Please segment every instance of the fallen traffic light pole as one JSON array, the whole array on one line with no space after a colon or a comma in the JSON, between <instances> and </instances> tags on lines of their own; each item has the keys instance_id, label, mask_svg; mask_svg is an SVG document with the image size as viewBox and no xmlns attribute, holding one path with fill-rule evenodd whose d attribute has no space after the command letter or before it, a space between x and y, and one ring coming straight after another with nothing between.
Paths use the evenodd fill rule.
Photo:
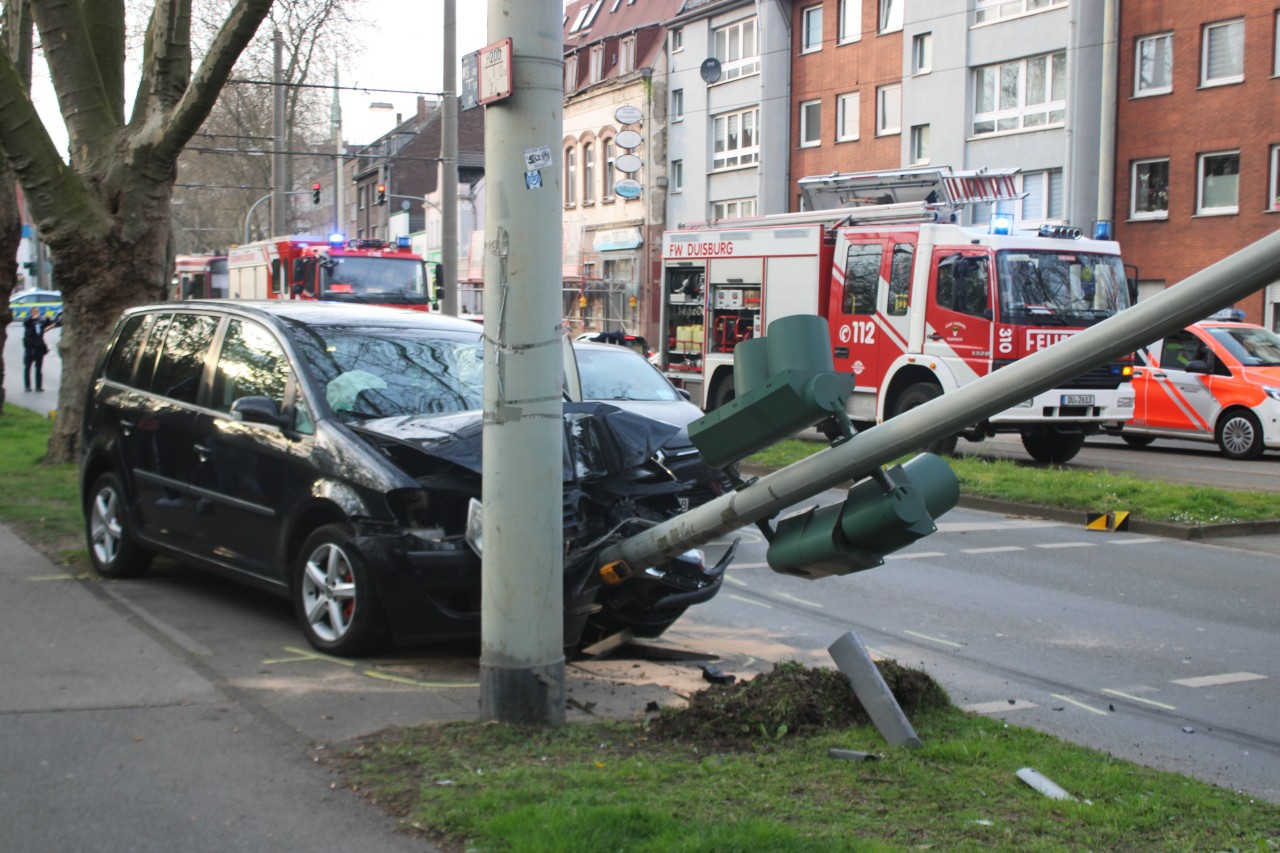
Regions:
<instances>
[{"instance_id":1,"label":"fallen traffic light pole","mask_svg":"<svg viewBox=\"0 0 1280 853\"><path fill-rule=\"evenodd\" d=\"M746 525L762 522L839 484L872 477L882 489L871 498L883 502L896 485L893 473L880 470L892 460L995 414L1081 373L1152 343L1280 279L1280 232L1276 232L1184 280L1171 288L1065 340L867 430L838 438L833 446L602 550L598 560L600 566L621 562L636 568L654 565ZM760 448L759 435L742 438L721 459L734 459ZM824 570L808 572L791 560L774 569L813 578L832 574L829 559ZM797 383L791 369L792 401L805 397L804 389L823 386L822 378ZM772 410L746 411L740 423L771 418L779 405L775 394ZM768 382L756 385L764 399L783 381L775 370ZM851 559L848 572L877 564L878 560ZM864 546L856 538L833 551L862 551ZM736 432L713 423L702 426L711 434ZM830 399L815 399L811 392L808 401L820 408Z\"/></svg>"}]
</instances>

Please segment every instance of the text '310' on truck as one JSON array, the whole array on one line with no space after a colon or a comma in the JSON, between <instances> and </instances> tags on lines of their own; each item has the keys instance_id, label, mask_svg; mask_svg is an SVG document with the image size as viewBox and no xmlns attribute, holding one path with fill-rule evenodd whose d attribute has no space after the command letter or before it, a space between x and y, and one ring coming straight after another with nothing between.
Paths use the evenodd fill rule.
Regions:
<instances>
[{"instance_id":1,"label":"text '310' on truck","mask_svg":"<svg viewBox=\"0 0 1280 853\"><path fill-rule=\"evenodd\" d=\"M990 228L955 225L957 211L966 205L1018 199L1013 170L954 172L944 167L804 178L800 182L809 211L687 225L663 234L662 368L709 411L733 398L733 348L739 341L762 335L770 322L793 313L824 316L837 371L853 374L856 385L847 408L856 425L876 424L1053 344L1130 306L1131 294L1117 243L1083 238L1078 229L1048 224L1033 232L1012 233L1011 217L993 216ZM1026 449L1035 460L1061 463L1075 457L1087 435L1132 418L1131 357L1097 369L968 428L959 435L976 442L1000 432L1019 432ZM954 451L957 435L929 446L942 454Z\"/></svg>"},{"instance_id":2,"label":"text '310' on truck","mask_svg":"<svg viewBox=\"0 0 1280 853\"><path fill-rule=\"evenodd\" d=\"M253 299L311 299L391 306L428 311L430 303L425 264L421 256L410 251L407 237L395 242L366 239L347 240L336 234L327 239L314 236L277 237L233 247L228 254L229 294L232 298Z\"/></svg>"}]
</instances>

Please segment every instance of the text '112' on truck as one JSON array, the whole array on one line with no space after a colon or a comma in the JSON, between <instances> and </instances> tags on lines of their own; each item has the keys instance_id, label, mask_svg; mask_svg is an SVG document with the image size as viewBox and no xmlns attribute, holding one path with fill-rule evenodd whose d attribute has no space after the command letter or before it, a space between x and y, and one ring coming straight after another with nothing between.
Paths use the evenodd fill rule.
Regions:
<instances>
[{"instance_id":1,"label":"text '112' on truck","mask_svg":"<svg viewBox=\"0 0 1280 853\"><path fill-rule=\"evenodd\" d=\"M430 302L425 263L421 256L410 251L408 237L392 242L369 239L348 240L335 233L328 238L301 235L271 238L233 247L228 254L229 294L232 298L255 299L311 299L391 306L428 311Z\"/></svg>"},{"instance_id":2,"label":"text '112' on truck","mask_svg":"<svg viewBox=\"0 0 1280 853\"><path fill-rule=\"evenodd\" d=\"M1011 215L995 214L985 226L957 225L962 209L979 203L992 209L1017 200L1016 169L959 172L937 167L887 172L836 174L800 179L806 211L684 225L663 235L662 368L709 411L734 398L733 350L738 341L761 336L771 321L791 314L816 314L825 318L836 371L853 375L856 387L847 404L850 418L858 427L876 424L1049 346L1130 306L1134 293L1115 241L1084 238L1078 228L1047 224L1033 231L1015 232ZM1037 461L1062 463L1076 456L1086 436L1133 416L1132 357L1125 357L1039 395L927 448L950 454L959 436L975 442L1000 432L1020 433L1026 451Z\"/></svg>"}]
</instances>

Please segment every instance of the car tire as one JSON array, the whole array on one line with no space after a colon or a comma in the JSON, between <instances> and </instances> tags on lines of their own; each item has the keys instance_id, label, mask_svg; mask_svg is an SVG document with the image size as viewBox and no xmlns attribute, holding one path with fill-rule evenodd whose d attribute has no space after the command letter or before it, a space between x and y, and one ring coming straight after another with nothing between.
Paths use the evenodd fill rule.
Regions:
<instances>
[{"instance_id":1,"label":"car tire","mask_svg":"<svg viewBox=\"0 0 1280 853\"><path fill-rule=\"evenodd\" d=\"M84 507L88 550L94 570L103 577L114 579L134 578L145 573L153 555L135 541L133 522L129 515L128 501L120 480L114 473L108 472L99 476L94 482Z\"/></svg>"},{"instance_id":2,"label":"car tire","mask_svg":"<svg viewBox=\"0 0 1280 853\"><path fill-rule=\"evenodd\" d=\"M896 400L892 415L895 417L943 395L941 386L931 382L922 382L908 386ZM933 441L921 449L942 456L950 456L955 454L959 436L952 435Z\"/></svg>"},{"instance_id":3,"label":"car tire","mask_svg":"<svg viewBox=\"0 0 1280 853\"><path fill-rule=\"evenodd\" d=\"M1132 447L1139 448L1148 446L1153 443L1155 439L1149 436L1126 434L1122 432L1120 436L1125 443Z\"/></svg>"},{"instance_id":4,"label":"car tire","mask_svg":"<svg viewBox=\"0 0 1280 853\"><path fill-rule=\"evenodd\" d=\"M1035 461L1046 464L1063 464L1074 458L1082 448L1085 438L1083 433L1066 433L1051 429L1036 429L1023 432L1021 437L1024 448Z\"/></svg>"},{"instance_id":5,"label":"car tire","mask_svg":"<svg viewBox=\"0 0 1280 853\"><path fill-rule=\"evenodd\" d=\"M1244 409L1235 409L1229 411L1220 419L1216 429L1215 437L1221 452L1228 458L1242 460L1250 460L1259 458L1265 449L1260 423L1253 413Z\"/></svg>"},{"instance_id":6,"label":"car tire","mask_svg":"<svg viewBox=\"0 0 1280 853\"><path fill-rule=\"evenodd\" d=\"M296 615L304 633L312 646L326 653L343 656L360 656L374 651L386 640L387 632L385 615L375 593L363 558L353 541L351 528L344 524L328 524L317 529L305 541L295 560L292 589Z\"/></svg>"}]
</instances>

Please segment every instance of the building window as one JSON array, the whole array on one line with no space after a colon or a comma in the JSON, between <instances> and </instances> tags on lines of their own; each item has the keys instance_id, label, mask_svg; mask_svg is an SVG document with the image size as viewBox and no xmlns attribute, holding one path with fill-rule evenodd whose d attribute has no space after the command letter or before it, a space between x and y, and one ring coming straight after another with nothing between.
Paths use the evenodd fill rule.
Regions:
<instances>
[{"instance_id":1,"label":"building window","mask_svg":"<svg viewBox=\"0 0 1280 853\"><path fill-rule=\"evenodd\" d=\"M859 134L860 92L851 92L837 96L836 141L841 142L858 140Z\"/></svg>"},{"instance_id":2,"label":"building window","mask_svg":"<svg viewBox=\"0 0 1280 853\"><path fill-rule=\"evenodd\" d=\"M713 121L713 169L732 168L757 163L759 158L758 127L758 108L752 108L747 110L716 116Z\"/></svg>"},{"instance_id":3,"label":"building window","mask_svg":"<svg viewBox=\"0 0 1280 853\"><path fill-rule=\"evenodd\" d=\"M620 64L619 75L625 75L635 70L636 52L636 39L633 35L622 39L620 43Z\"/></svg>"},{"instance_id":4,"label":"building window","mask_svg":"<svg viewBox=\"0 0 1280 853\"><path fill-rule=\"evenodd\" d=\"M1277 11L1275 21L1275 38L1273 48L1273 75L1280 76L1280 12Z\"/></svg>"},{"instance_id":5,"label":"building window","mask_svg":"<svg viewBox=\"0 0 1280 853\"><path fill-rule=\"evenodd\" d=\"M719 219L740 218L754 216L756 212L756 201L753 197L715 202L712 206L712 219Z\"/></svg>"},{"instance_id":6,"label":"building window","mask_svg":"<svg viewBox=\"0 0 1280 853\"><path fill-rule=\"evenodd\" d=\"M578 59L577 54L573 54L565 58L565 70L564 89L566 93L571 93L576 90L577 86L578 66Z\"/></svg>"},{"instance_id":7,"label":"building window","mask_svg":"<svg viewBox=\"0 0 1280 853\"><path fill-rule=\"evenodd\" d=\"M671 115L670 117L672 121L681 121L684 116L684 94L683 89L673 89L671 95Z\"/></svg>"},{"instance_id":8,"label":"building window","mask_svg":"<svg viewBox=\"0 0 1280 853\"><path fill-rule=\"evenodd\" d=\"M603 78L603 71L604 49L604 45L597 45L590 48L589 61L589 76L588 83L592 84L600 82Z\"/></svg>"},{"instance_id":9,"label":"building window","mask_svg":"<svg viewBox=\"0 0 1280 853\"><path fill-rule=\"evenodd\" d=\"M604 170L602 175L604 184L602 198L606 200L612 200L616 181L615 161L616 157L616 148L612 137L608 137L603 141Z\"/></svg>"},{"instance_id":10,"label":"building window","mask_svg":"<svg viewBox=\"0 0 1280 853\"><path fill-rule=\"evenodd\" d=\"M861 38L861 9L863 0L839 0L838 5L839 30L838 35L838 40L840 44L857 41Z\"/></svg>"},{"instance_id":11,"label":"building window","mask_svg":"<svg viewBox=\"0 0 1280 853\"><path fill-rule=\"evenodd\" d=\"M930 72L932 67L932 33L921 33L914 36L912 42L912 74L922 74Z\"/></svg>"},{"instance_id":12,"label":"building window","mask_svg":"<svg viewBox=\"0 0 1280 853\"><path fill-rule=\"evenodd\" d=\"M1172 89L1172 32L1139 38L1137 42L1135 62L1135 96L1140 96L1169 93Z\"/></svg>"},{"instance_id":13,"label":"building window","mask_svg":"<svg viewBox=\"0 0 1280 853\"><path fill-rule=\"evenodd\" d=\"M1065 51L976 69L975 101L973 134L977 135L1062 125L1065 120L1066 72L1066 55Z\"/></svg>"},{"instance_id":14,"label":"building window","mask_svg":"<svg viewBox=\"0 0 1280 853\"><path fill-rule=\"evenodd\" d=\"M1239 168L1239 151L1227 151L1200 155L1198 162L1198 186L1197 215L1207 215L1234 214L1238 212Z\"/></svg>"},{"instance_id":15,"label":"building window","mask_svg":"<svg viewBox=\"0 0 1280 853\"><path fill-rule=\"evenodd\" d=\"M1052 169L1043 171L1025 173L1021 175L1021 191L1026 194L1021 201L1020 221L1030 223L1060 220L1064 219L1063 196L1063 169Z\"/></svg>"},{"instance_id":16,"label":"building window","mask_svg":"<svg viewBox=\"0 0 1280 853\"><path fill-rule=\"evenodd\" d=\"M877 136L896 134L901 132L901 85L894 84L877 88L877 115L876 132Z\"/></svg>"},{"instance_id":17,"label":"building window","mask_svg":"<svg viewBox=\"0 0 1280 853\"><path fill-rule=\"evenodd\" d=\"M574 205L576 200L575 190L576 180L576 152L573 146L565 147L564 172L564 205L569 206Z\"/></svg>"},{"instance_id":18,"label":"building window","mask_svg":"<svg viewBox=\"0 0 1280 853\"><path fill-rule=\"evenodd\" d=\"M1272 145L1270 151L1270 180L1267 210L1280 211L1280 145Z\"/></svg>"},{"instance_id":19,"label":"building window","mask_svg":"<svg viewBox=\"0 0 1280 853\"><path fill-rule=\"evenodd\" d=\"M582 151L583 179L583 204L593 204L595 200L595 166L594 145L590 143L584 143Z\"/></svg>"},{"instance_id":20,"label":"building window","mask_svg":"<svg viewBox=\"0 0 1280 853\"><path fill-rule=\"evenodd\" d=\"M1228 21L1205 25L1203 29L1201 85L1205 86L1222 85L1243 81L1244 19Z\"/></svg>"},{"instance_id":21,"label":"building window","mask_svg":"<svg viewBox=\"0 0 1280 853\"><path fill-rule=\"evenodd\" d=\"M676 28L671 31L671 50L673 53L682 51L684 49L683 36L683 28Z\"/></svg>"},{"instance_id":22,"label":"building window","mask_svg":"<svg viewBox=\"0 0 1280 853\"><path fill-rule=\"evenodd\" d=\"M821 144L821 130L820 126L821 106L821 100L804 101L799 105L800 115L800 138L799 143L800 147L813 147Z\"/></svg>"},{"instance_id":23,"label":"building window","mask_svg":"<svg viewBox=\"0 0 1280 853\"><path fill-rule=\"evenodd\" d=\"M684 172L682 160L672 160L670 170L670 188L671 192L679 192L683 190L684 184Z\"/></svg>"},{"instance_id":24,"label":"building window","mask_svg":"<svg viewBox=\"0 0 1280 853\"><path fill-rule=\"evenodd\" d=\"M358 201L357 206L359 210L365 210L367 203L367 186L362 185L357 188L357 195Z\"/></svg>"},{"instance_id":25,"label":"building window","mask_svg":"<svg viewBox=\"0 0 1280 853\"><path fill-rule=\"evenodd\" d=\"M930 157L930 124L912 126L910 134L910 157L913 165L928 164Z\"/></svg>"},{"instance_id":26,"label":"building window","mask_svg":"<svg viewBox=\"0 0 1280 853\"><path fill-rule=\"evenodd\" d=\"M760 61L757 37L756 18L750 18L716 30L714 37L715 56L721 63L722 74L720 82L725 82L759 72Z\"/></svg>"},{"instance_id":27,"label":"building window","mask_svg":"<svg viewBox=\"0 0 1280 853\"><path fill-rule=\"evenodd\" d=\"M1168 219L1169 159L1151 159L1134 161L1132 168L1131 204L1130 217L1136 219Z\"/></svg>"},{"instance_id":28,"label":"building window","mask_svg":"<svg viewBox=\"0 0 1280 853\"><path fill-rule=\"evenodd\" d=\"M801 27L801 53L815 52L822 48L822 5L805 8L801 13L802 20Z\"/></svg>"},{"instance_id":29,"label":"building window","mask_svg":"<svg viewBox=\"0 0 1280 853\"><path fill-rule=\"evenodd\" d=\"M905 0L879 0L879 32L884 33L892 31L901 30L903 26Z\"/></svg>"},{"instance_id":30,"label":"building window","mask_svg":"<svg viewBox=\"0 0 1280 853\"><path fill-rule=\"evenodd\" d=\"M1004 18L1042 11L1057 6L1065 5L1068 0L978 0L976 12L976 23L984 23Z\"/></svg>"}]
</instances>

